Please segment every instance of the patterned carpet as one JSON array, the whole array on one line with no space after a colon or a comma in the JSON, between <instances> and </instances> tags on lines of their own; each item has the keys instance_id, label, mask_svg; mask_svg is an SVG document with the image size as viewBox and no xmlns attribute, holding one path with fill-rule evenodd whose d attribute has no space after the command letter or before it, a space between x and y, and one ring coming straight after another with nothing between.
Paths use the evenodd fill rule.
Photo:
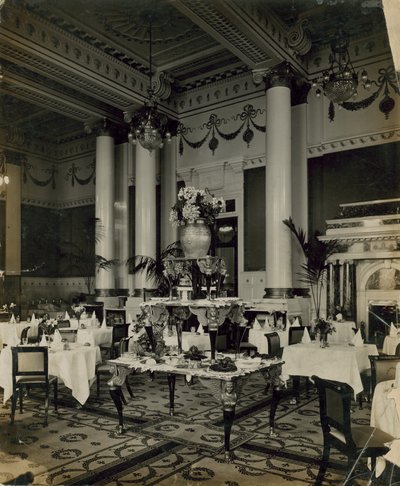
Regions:
<instances>
[{"instance_id":1,"label":"patterned carpet","mask_svg":"<svg viewBox=\"0 0 400 486\"><path fill-rule=\"evenodd\" d=\"M322 448L322 436L319 423L318 401L314 389L308 399L303 394L299 405L291 405L287 398L278 407L276 426L279 437L269 438L268 418L271 395L265 393L265 384L258 376L252 376L245 386L236 411L236 418L232 431L232 446L235 455L233 463L224 463L222 413L218 403L208 390L198 382L189 387L182 378L177 380L174 418L168 416L168 388L166 378L160 375L151 381L149 375L136 375L130 379L135 394L125 409L126 434L120 436L116 434L116 412L104 381L100 398L96 398L94 386L91 397L82 409L77 409L68 389L61 386L58 415L51 407L48 428L43 428L43 404L34 394L25 400L26 407L23 416L17 412L15 426L9 426L9 408L0 408L0 483L4 483L27 471L32 471L35 477L34 485L149 485L158 484L166 486L251 486L306 485L314 484ZM333 450L330 467L326 476L326 486L343 484L346 459ZM367 403L362 411L355 407L353 422L359 424L369 424L369 408Z\"/></svg>"}]
</instances>

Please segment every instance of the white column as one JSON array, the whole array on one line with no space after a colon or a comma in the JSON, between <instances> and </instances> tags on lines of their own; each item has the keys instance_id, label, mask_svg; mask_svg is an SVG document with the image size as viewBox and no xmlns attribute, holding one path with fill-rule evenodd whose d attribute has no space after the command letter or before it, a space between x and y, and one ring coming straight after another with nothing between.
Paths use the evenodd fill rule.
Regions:
<instances>
[{"instance_id":1,"label":"white column","mask_svg":"<svg viewBox=\"0 0 400 486\"><path fill-rule=\"evenodd\" d=\"M267 90L266 127L266 288L266 297L275 297L279 298L291 296L292 288L292 270L291 237L290 230L281 222L292 215L291 145L291 97L289 85L290 81L287 76L278 76L271 79Z\"/></svg>"},{"instance_id":2,"label":"white column","mask_svg":"<svg viewBox=\"0 0 400 486\"><path fill-rule=\"evenodd\" d=\"M114 196L115 192L114 187L114 142L113 137L104 130L96 139L96 203L95 214L102 228L102 237L97 239L95 246L95 250L96 254L110 260L115 258L114 251ZM111 296L114 292L115 285L114 274L114 267L107 270L104 269L96 270L96 278L95 282L96 294L102 296Z\"/></svg>"},{"instance_id":3,"label":"white column","mask_svg":"<svg viewBox=\"0 0 400 486\"><path fill-rule=\"evenodd\" d=\"M135 194L136 211L135 238L135 254L156 258L156 151L150 152L137 143L136 148ZM136 276L135 282L136 292L140 294L140 290L153 288L154 284L146 278L146 274L142 272Z\"/></svg>"},{"instance_id":4,"label":"white column","mask_svg":"<svg viewBox=\"0 0 400 486\"><path fill-rule=\"evenodd\" d=\"M169 219L169 215L171 208L176 202L177 192L176 167L177 169L177 140L175 136L170 143L165 143L161 153L162 160L160 165L161 167L161 252L169 245L178 240L177 232L177 228L170 223Z\"/></svg>"},{"instance_id":5,"label":"white column","mask_svg":"<svg viewBox=\"0 0 400 486\"><path fill-rule=\"evenodd\" d=\"M129 202L129 165L132 163L133 145L127 142L119 145L116 148L115 179L115 203L114 207L115 221L115 229L114 233L115 241L115 256L120 262L116 269L115 275L116 281L116 287L118 290L118 295L125 295L128 291L128 266L126 262L129 257L129 222L128 218Z\"/></svg>"}]
</instances>

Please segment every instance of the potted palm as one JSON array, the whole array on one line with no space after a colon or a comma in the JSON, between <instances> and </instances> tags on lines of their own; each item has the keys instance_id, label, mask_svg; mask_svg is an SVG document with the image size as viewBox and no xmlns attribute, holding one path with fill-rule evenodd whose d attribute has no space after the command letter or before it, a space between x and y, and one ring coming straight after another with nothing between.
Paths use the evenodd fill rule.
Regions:
<instances>
[{"instance_id":1,"label":"potted palm","mask_svg":"<svg viewBox=\"0 0 400 486\"><path fill-rule=\"evenodd\" d=\"M311 238L307 240L305 230L296 227L291 217L282 221L288 227L299 243L302 249L306 261L301 266L301 270L299 274L303 283L307 284L310 290L317 321L321 319L320 313L322 298L322 293L326 280L328 264L327 263L328 258L338 250L338 242L334 240L326 242L319 240L317 231Z\"/></svg>"}]
</instances>

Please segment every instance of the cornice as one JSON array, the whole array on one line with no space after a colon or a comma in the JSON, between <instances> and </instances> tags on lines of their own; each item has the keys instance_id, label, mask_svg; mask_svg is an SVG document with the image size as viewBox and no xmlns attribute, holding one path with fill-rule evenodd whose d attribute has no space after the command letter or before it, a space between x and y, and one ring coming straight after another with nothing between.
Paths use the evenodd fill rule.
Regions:
<instances>
[{"instance_id":1,"label":"cornice","mask_svg":"<svg viewBox=\"0 0 400 486\"><path fill-rule=\"evenodd\" d=\"M75 200L67 201L46 201L35 198L23 197L21 201L22 204L49 208L54 209L65 209L74 207L85 206L95 204L95 199L94 195L89 197L86 197Z\"/></svg>"},{"instance_id":2,"label":"cornice","mask_svg":"<svg viewBox=\"0 0 400 486\"><path fill-rule=\"evenodd\" d=\"M396 141L400 140L400 129L393 129L385 131L360 136L328 141L315 145L310 146L307 148L308 158L318 157L325 154L374 145Z\"/></svg>"},{"instance_id":3,"label":"cornice","mask_svg":"<svg viewBox=\"0 0 400 486\"><path fill-rule=\"evenodd\" d=\"M244 161L244 170L246 170L265 166L266 164L266 160L265 155L260 155L249 158L245 157L243 163Z\"/></svg>"}]
</instances>

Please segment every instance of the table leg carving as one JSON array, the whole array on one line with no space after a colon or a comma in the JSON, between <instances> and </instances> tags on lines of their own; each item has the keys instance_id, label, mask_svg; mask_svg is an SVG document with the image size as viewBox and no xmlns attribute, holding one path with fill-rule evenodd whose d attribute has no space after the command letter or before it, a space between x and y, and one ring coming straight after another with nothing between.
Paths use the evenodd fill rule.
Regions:
<instances>
[{"instance_id":1,"label":"table leg carving","mask_svg":"<svg viewBox=\"0 0 400 486\"><path fill-rule=\"evenodd\" d=\"M127 368L114 365L110 367L110 371L112 375L111 379L106 383L109 387L111 397L117 410L119 422L117 429L117 433L120 434L124 433L123 416L123 404L127 404L122 392L122 387L125 382L126 378L132 371Z\"/></svg>"},{"instance_id":2,"label":"table leg carving","mask_svg":"<svg viewBox=\"0 0 400 486\"><path fill-rule=\"evenodd\" d=\"M176 379L176 375L171 373L170 372L167 376L168 380L169 392L169 402L170 416L174 416L174 398Z\"/></svg>"},{"instance_id":3,"label":"table leg carving","mask_svg":"<svg viewBox=\"0 0 400 486\"><path fill-rule=\"evenodd\" d=\"M273 365L269 368L262 370L262 374L264 378L272 387L272 400L271 402L269 419L270 435L272 437L277 437L278 435L275 431L275 416L278 405L281 398L283 394L282 389L284 385L280 377L282 372L282 366L283 362L276 365Z\"/></svg>"}]
</instances>

